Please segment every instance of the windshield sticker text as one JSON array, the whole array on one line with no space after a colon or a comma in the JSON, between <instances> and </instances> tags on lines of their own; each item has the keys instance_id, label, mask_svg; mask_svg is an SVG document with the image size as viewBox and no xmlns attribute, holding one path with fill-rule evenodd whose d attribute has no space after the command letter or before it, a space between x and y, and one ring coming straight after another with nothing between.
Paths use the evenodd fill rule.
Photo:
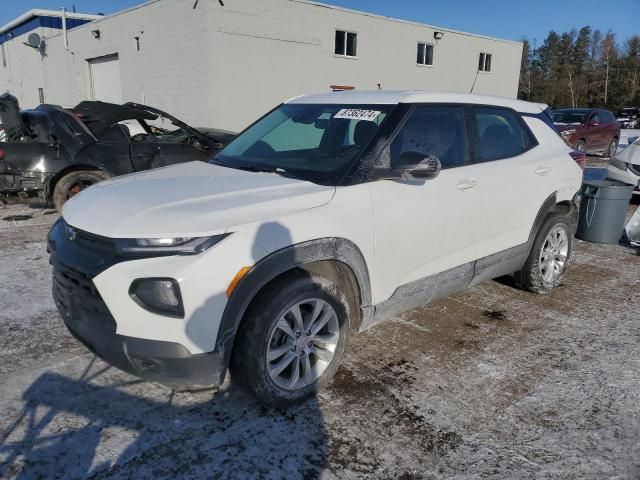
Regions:
<instances>
[{"instance_id":1,"label":"windshield sticker text","mask_svg":"<svg viewBox=\"0 0 640 480\"><path fill-rule=\"evenodd\" d=\"M380 111L357 109L343 109L338 111L334 117L336 119L349 119L358 120L375 121L381 112Z\"/></svg>"}]
</instances>

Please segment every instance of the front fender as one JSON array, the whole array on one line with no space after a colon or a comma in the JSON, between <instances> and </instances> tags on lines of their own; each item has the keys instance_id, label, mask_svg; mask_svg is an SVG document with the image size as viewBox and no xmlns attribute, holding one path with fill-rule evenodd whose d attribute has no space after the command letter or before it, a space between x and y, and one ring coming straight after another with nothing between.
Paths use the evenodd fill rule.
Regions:
<instances>
[{"instance_id":1,"label":"front fender","mask_svg":"<svg viewBox=\"0 0 640 480\"><path fill-rule=\"evenodd\" d=\"M369 313L372 299L369 274L365 259L360 250L352 241L342 238L322 238L289 246L274 252L262 259L249 271L236 288L226 306L222 317L217 337L215 351L222 353L226 366L229 361L235 337L243 317L251 302L262 288L279 275L295 268L314 262L331 260L342 263L351 269L358 283L361 305L364 313Z\"/></svg>"}]
</instances>

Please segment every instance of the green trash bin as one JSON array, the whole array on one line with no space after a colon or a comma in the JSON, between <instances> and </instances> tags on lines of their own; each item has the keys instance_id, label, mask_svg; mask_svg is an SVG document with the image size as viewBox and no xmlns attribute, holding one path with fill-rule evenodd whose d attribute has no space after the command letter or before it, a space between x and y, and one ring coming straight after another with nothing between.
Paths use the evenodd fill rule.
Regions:
<instances>
[{"instance_id":1,"label":"green trash bin","mask_svg":"<svg viewBox=\"0 0 640 480\"><path fill-rule=\"evenodd\" d=\"M610 180L599 180L597 181L585 181L582 186L578 225L576 235L579 239L592 242L610 244L617 244L622 235L628 206L633 193L634 187L621 182Z\"/></svg>"}]
</instances>

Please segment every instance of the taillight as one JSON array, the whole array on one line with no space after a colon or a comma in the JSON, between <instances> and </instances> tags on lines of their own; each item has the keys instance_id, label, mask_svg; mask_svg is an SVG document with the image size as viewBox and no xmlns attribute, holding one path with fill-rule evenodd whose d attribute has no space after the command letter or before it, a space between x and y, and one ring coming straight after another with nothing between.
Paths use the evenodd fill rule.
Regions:
<instances>
[{"instance_id":1,"label":"taillight","mask_svg":"<svg viewBox=\"0 0 640 480\"><path fill-rule=\"evenodd\" d=\"M573 151L569 153L571 154L570 155L576 162L580 167L582 169L586 168L585 167L586 159L586 154L583 152L577 151Z\"/></svg>"},{"instance_id":2,"label":"taillight","mask_svg":"<svg viewBox=\"0 0 640 480\"><path fill-rule=\"evenodd\" d=\"M3 158L5 154L3 150L0 150L0 159L1 159Z\"/></svg>"}]
</instances>

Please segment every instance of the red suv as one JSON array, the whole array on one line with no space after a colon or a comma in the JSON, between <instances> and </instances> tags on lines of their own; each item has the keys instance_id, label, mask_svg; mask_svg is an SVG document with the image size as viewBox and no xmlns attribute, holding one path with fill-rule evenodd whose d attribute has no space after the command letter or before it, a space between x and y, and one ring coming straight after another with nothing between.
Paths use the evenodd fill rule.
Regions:
<instances>
[{"instance_id":1,"label":"red suv","mask_svg":"<svg viewBox=\"0 0 640 480\"><path fill-rule=\"evenodd\" d=\"M620 126L615 117L610 111L599 109L567 109L555 109L551 113L554 124L568 144L577 150L586 153L601 153L610 158L615 155L620 137Z\"/></svg>"}]
</instances>

